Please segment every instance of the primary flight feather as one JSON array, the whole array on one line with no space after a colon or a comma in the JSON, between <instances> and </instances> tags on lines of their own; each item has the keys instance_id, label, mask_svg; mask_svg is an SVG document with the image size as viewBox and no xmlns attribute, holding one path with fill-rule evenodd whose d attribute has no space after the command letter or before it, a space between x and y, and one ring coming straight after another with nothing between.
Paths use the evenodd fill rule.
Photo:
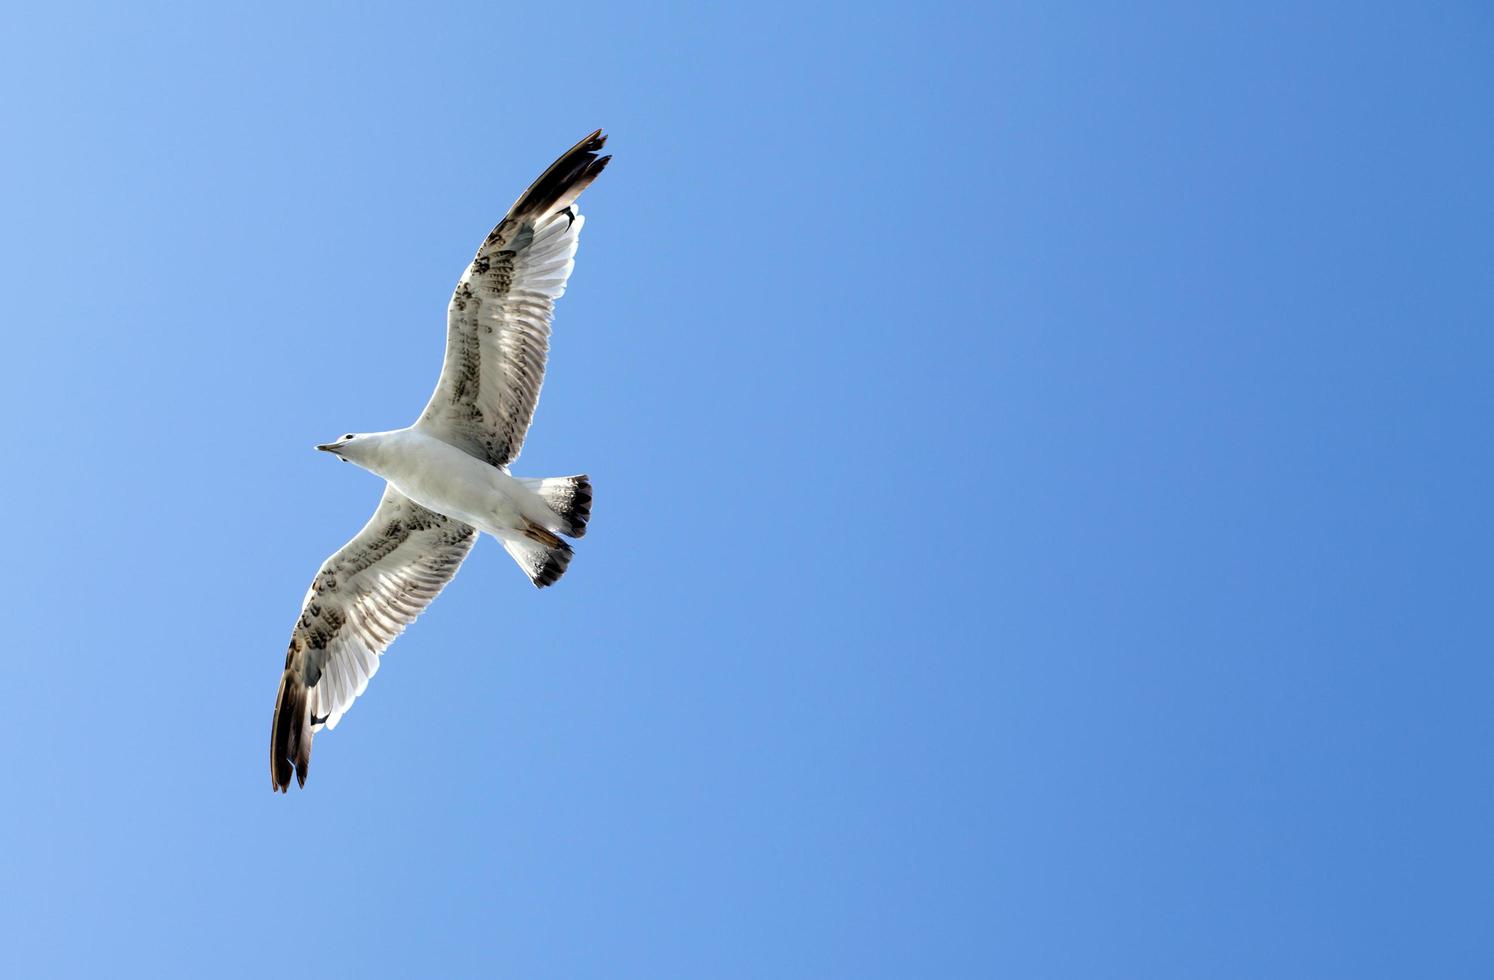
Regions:
<instances>
[{"instance_id":1,"label":"primary flight feather","mask_svg":"<svg viewBox=\"0 0 1494 980\"><path fill-rule=\"evenodd\" d=\"M317 448L365 468L388 481L382 499L365 528L324 563L309 588L291 638L275 706L270 747L272 788L287 792L293 775L304 787L314 732L334 727L377 669L382 653L451 580L481 531L495 536L538 588L554 584L565 571L573 553L565 539L582 537L590 514L591 486L585 475L539 479L514 478L508 473L530 425L543 381L553 307L566 288L583 222L574 202L611 159L598 154L607 139L598 129L560 157L519 198L485 240L459 280L449 304L446 354L437 387L415 424L395 431L348 435Z\"/></svg>"}]
</instances>

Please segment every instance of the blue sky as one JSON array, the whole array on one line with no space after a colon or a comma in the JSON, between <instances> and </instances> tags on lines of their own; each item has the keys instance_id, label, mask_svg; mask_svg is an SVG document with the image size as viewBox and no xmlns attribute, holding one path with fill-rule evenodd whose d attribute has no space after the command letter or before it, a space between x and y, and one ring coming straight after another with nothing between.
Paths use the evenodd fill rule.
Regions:
<instances>
[{"instance_id":1,"label":"blue sky","mask_svg":"<svg viewBox=\"0 0 1494 980\"><path fill-rule=\"evenodd\" d=\"M8 532L3 835L1 935L11 975L717 978L1487 976L1494 970L1489 594L1494 253L1493 19L1478 5L1057 5L659 6L588 4L216 9L158 6L12 8L0 33L0 311ZM314 568L362 524L380 493L376 479L310 449L333 436L406 424L435 383L450 287L481 238L526 182L595 126L609 130L615 162L584 199L588 222L521 475L590 472L597 494L592 527L563 583L537 594L495 542L485 540L334 733L319 735L306 790L272 797L266 767L270 712L290 626Z\"/></svg>"}]
</instances>

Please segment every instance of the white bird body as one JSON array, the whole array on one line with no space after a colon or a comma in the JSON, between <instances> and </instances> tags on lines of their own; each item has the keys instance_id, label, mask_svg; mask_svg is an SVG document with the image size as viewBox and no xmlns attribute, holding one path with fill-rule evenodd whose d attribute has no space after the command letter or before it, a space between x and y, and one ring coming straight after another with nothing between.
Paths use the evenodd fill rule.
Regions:
<instances>
[{"instance_id":1,"label":"white bird body","mask_svg":"<svg viewBox=\"0 0 1494 980\"><path fill-rule=\"evenodd\" d=\"M358 435L332 449L340 456L382 478L409 499L430 510L471 525L507 543L537 525L553 533L568 533L562 521L539 494L501 468L491 465L423 431L418 425L390 431Z\"/></svg>"}]
</instances>

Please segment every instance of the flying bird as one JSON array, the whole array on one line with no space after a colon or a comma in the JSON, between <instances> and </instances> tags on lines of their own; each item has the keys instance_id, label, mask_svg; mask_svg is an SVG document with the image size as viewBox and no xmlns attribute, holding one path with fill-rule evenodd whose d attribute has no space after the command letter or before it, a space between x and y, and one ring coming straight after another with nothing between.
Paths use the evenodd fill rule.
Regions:
<instances>
[{"instance_id":1,"label":"flying bird","mask_svg":"<svg viewBox=\"0 0 1494 980\"><path fill-rule=\"evenodd\" d=\"M270 762L273 789L287 792L292 776L304 787L314 732L335 726L377 670L383 652L453 578L481 531L496 537L537 588L553 585L567 569L573 550L565 539L584 535L593 493L587 475L519 479L508 474L530 425L543 381L553 307L566 288L584 221L574 203L611 160L598 154L607 139L598 129L565 153L528 187L484 241L458 281L449 304L445 360L433 395L413 425L392 431L348 434L317 448L383 477L388 486L364 529L323 563L309 587L290 641L273 715Z\"/></svg>"}]
</instances>

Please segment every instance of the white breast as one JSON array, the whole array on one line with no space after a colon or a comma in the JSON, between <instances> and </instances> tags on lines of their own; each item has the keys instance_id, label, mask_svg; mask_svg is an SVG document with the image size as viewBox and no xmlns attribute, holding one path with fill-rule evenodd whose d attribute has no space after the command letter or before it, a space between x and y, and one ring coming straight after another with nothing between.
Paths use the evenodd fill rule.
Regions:
<instances>
[{"instance_id":1,"label":"white breast","mask_svg":"<svg viewBox=\"0 0 1494 980\"><path fill-rule=\"evenodd\" d=\"M501 470L413 427L400 432L383 446L376 471L402 493L423 506L494 534L500 529L522 526L519 511L522 489L516 481Z\"/></svg>"}]
</instances>

